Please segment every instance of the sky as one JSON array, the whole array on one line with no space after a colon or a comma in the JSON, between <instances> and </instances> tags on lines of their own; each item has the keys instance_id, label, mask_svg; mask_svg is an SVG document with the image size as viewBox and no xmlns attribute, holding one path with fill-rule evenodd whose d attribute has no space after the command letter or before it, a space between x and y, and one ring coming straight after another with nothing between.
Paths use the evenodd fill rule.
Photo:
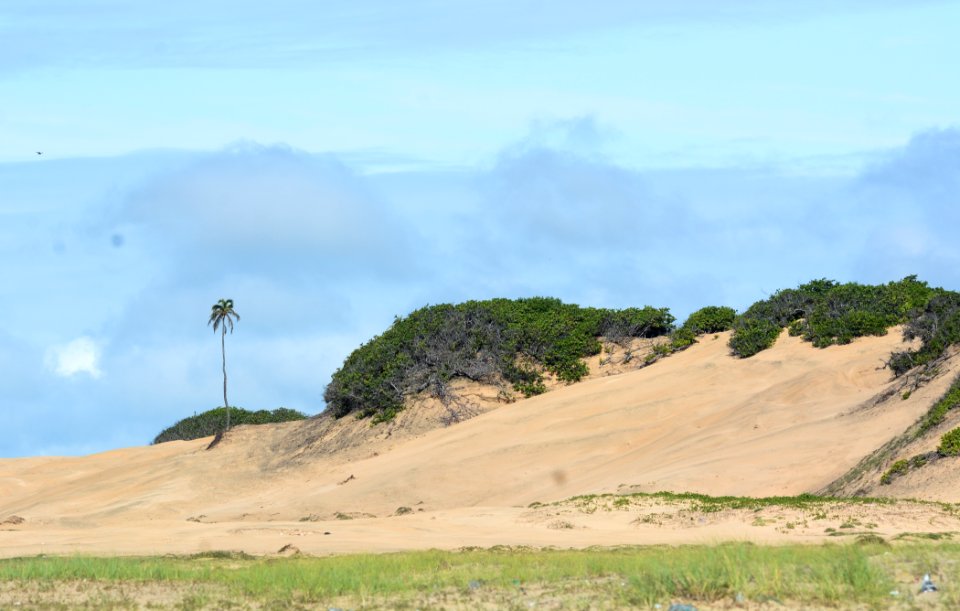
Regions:
<instances>
[{"instance_id":1,"label":"sky","mask_svg":"<svg viewBox=\"0 0 960 611\"><path fill-rule=\"evenodd\" d=\"M876 284L914 274L934 285L960 290L960 79L952 77L960 50L960 2L901 0L570 1L564 0L252 1L0 0L0 406L4 423L0 457L84 454L149 443L166 425L222 404L220 339L206 323L213 302L231 297L241 318L226 340L230 403L249 409L294 408L313 415L323 410L323 388L350 352L417 307L475 299L543 295L595 307L668 306L679 321L703 305L728 305L741 310L775 292L819 277Z\"/></svg>"}]
</instances>

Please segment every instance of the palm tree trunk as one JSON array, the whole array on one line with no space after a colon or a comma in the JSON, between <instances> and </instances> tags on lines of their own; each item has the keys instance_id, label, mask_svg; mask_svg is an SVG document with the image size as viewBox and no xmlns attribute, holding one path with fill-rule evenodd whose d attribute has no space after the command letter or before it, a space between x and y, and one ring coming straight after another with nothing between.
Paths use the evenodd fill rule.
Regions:
<instances>
[{"instance_id":1,"label":"palm tree trunk","mask_svg":"<svg viewBox=\"0 0 960 611\"><path fill-rule=\"evenodd\" d=\"M227 398L227 376L225 360L225 337L226 327L224 326L222 334L222 357L223 369L224 385L223 389L224 393L224 405L226 412L226 423L225 430L229 430L230 426L230 410Z\"/></svg>"}]
</instances>

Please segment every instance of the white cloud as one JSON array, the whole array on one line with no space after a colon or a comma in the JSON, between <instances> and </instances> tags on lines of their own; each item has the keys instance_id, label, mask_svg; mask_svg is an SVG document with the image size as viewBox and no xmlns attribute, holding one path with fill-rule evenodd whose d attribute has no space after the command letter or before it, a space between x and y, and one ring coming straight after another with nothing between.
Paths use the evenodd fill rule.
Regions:
<instances>
[{"instance_id":1,"label":"white cloud","mask_svg":"<svg viewBox=\"0 0 960 611\"><path fill-rule=\"evenodd\" d=\"M60 376L65 377L72 377L78 374L86 374L95 379L101 378L102 372L99 367L100 353L100 348L91 337L82 336L67 343L49 348L46 357L46 366Z\"/></svg>"},{"instance_id":2,"label":"white cloud","mask_svg":"<svg viewBox=\"0 0 960 611\"><path fill-rule=\"evenodd\" d=\"M392 273L399 273L411 251L404 231L398 231L394 214L369 188L368 183L332 155L313 155L282 145L264 146L253 143L238 143L218 152L206 155L173 172L161 174L129 193L118 210L111 233L121 233L133 227L153 237L153 247L167 252L165 256L204 281L225 268L275 277L279 269L288 274L314 273L323 266L327 279L332 273L350 274L383 265Z\"/></svg>"}]
</instances>

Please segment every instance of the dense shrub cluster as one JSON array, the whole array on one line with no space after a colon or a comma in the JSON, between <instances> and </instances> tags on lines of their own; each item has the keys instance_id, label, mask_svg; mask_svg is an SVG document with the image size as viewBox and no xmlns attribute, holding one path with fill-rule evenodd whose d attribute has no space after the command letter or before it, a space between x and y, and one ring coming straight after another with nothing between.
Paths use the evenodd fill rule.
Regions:
<instances>
[{"instance_id":1,"label":"dense shrub cluster","mask_svg":"<svg viewBox=\"0 0 960 611\"><path fill-rule=\"evenodd\" d=\"M960 428L955 428L942 436L940 445L938 446L937 451L941 456L960 456Z\"/></svg>"},{"instance_id":2,"label":"dense shrub cluster","mask_svg":"<svg viewBox=\"0 0 960 611\"><path fill-rule=\"evenodd\" d=\"M818 347L844 344L864 335L883 335L894 325L905 324L906 339L920 338L918 350L893 353L889 363L896 375L937 358L950 346L960 342L960 294L942 290L910 277L883 285L841 284L825 278L774 293L770 298L756 303L738 316L732 308L712 306L695 311L681 327L675 329L668 309L647 307L613 310L580 307L549 298L505 299L427 306L395 321L389 329L354 351L333 377L324 394L330 413L339 418L348 414L388 421L402 408L407 397L424 392L447 400L450 380L464 378L485 383L507 382L528 397L545 391L543 372L548 371L562 381L576 382L588 373L583 358L600 352L600 336L622 344L633 338L669 336L669 342L655 346L648 363L695 343L697 335L733 329L730 345L733 355L747 358L772 345L784 328Z\"/></svg>"},{"instance_id":3,"label":"dense shrub cluster","mask_svg":"<svg viewBox=\"0 0 960 611\"><path fill-rule=\"evenodd\" d=\"M225 410L222 406L181 420L163 431L153 440L154 444L177 440L191 440L209 436L215 434L223 429L225 420ZM286 408L279 408L272 411L265 410L249 411L242 408L231 407L231 419L232 425L250 424L263 424L285 422L306 419L306 415L298 411Z\"/></svg>"},{"instance_id":4,"label":"dense shrub cluster","mask_svg":"<svg viewBox=\"0 0 960 611\"><path fill-rule=\"evenodd\" d=\"M581 307L555 299L539 297L519 300L499 299L423 307L404 318L398 318L387 331L354 351L334 375L324 394L329 409L337 418L351 413L387 421L403 408L405 397L426 391L442 399L447 396L449 381L458 377L488 383L503 379L528 396L545 391L541 369L551 372L563 381L576 382L588 373L582 358L600 353L601 347L598 337L604 336L613 341L623 341L630 338L663 336L671 331L674 319L667 309L650 307L613 310Z\"/></svg>"},{"instance_id":5,"label":"dense shrub cluster","mask_svg":"<svg viewBox=\"0 0 960 611\"><path fill-rule=\"evenodd\" d=\"M736 317L736 312L731 307L707 306L691 314L682 326L674 330L671 335L669 344L662 344L654 347L654 356L658 356L657 352L663 352L667 354L684 349L695 343L698 335L709 333L716 333L730 329Z\"/></svg>"},{"instance_id":6,"label":"dense shrub cluster","mask_svg":"<svg viewBox=\"0 0 960 611\"><path fill-rule=\"evenodd\" d=\"M736 312L733 308L721 306L707 306L692 313L684 323L681 328L691 331L695 335L711 333L718 333L731 329L736 319Z\"/></svg>"},{"instance_id":7,"label":"dense shrub cluster","mask_svg":"<svg viewBox=\"0 0 960 611\"><path fill-rule=\"evenodd\" d=\"M848 343L857 337L886 334L888 327L907 322L943 291L929 287L913 275L900 281L882 285L840 284L827 279L816 280L793 289L780 290L768 299L755 303L733 323L734 334L729 343L733 354L745 358L771 346L784 327L789 327L790 335L799 335L817 347Z\"/></svg>"}]
</instances>

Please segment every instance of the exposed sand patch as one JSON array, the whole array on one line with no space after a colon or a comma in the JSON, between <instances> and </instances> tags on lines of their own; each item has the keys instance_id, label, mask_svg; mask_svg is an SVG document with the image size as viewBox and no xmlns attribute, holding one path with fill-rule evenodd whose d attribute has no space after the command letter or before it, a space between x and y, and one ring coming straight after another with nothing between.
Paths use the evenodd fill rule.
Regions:
<instances>
[{"instance_id":1,"label":"exposed sand patch","mask_svg":"<svg viewBox=\"0 0 960 611\"><path fill-rule=\"evenodd\" d=\"M570 501L530 508L493 506L418 512L402 516L328 518L311 521L252 519L211 522L156 520L128 525L108 523L92 528L61 523L24 525L14 533L5 533L1 556L86 553L125 555L188 554L219 549L259 555L284 555L278 551L289 545L304 553L313 555L477 547L487 548L497 545L572 548L596 546L679 544L711 544L728 541L749 541L769 544L838 542L871 532L888 540L922 533L960 540L960 517L955 508L901 501L890 505L877 504L857 505L834 504L804 508L773 506L756 509L727 509L705 512L691 502L615 496L595 501ZM615 502L616 498L627 499L621 506Z\"/></svg>"},{"instance_id":2,"label":"exposed sand patch","mask_svg":"<svg viewBox=\"0 0 960 611\"><path fill-rule=\"evenodd\" d=\"M376 455L400 442L419 437L431 430L448 427L524 399L509 383L503 380L496 384L485 384L465 379L455 379L449 383L447 400L440 400L425 392L409 401L405 410L401 412L390 422L374 423L370 419L360 420L350 416L340 419L322 416L311 420L289 430L287 435L274 443L273 449L283 463L309 461L321 455L334 462L347 462ZM617 343L601 338L603 349L601 354L585 359L589 372L585 380L617 375L649 366L653 346L668 340L664 338L645 339L639 338ZM541 371L548 393L571 386L546 371Z\"/></svg>"},{"instance_id":3,"label":"exposed sand patch","mask_svg":"<svg viewBox=\"0 0 960 611\"><path fill-rule=\"evenodd\" d=\"M936 450L944 433L960 425L960 410L954 409L947 412L944 421L916 439L886 454L885 458L877 455L883 448L868 456L870 464L858 465L840 481L834 483L828 488L832 493L847 496L855 495L900 498L912 498L936 501L956 502L960 488L960 457L938 457ZM936 376L917 389L909 385L889 398L888 402L915 402L923 407L921 416L946 393L960 372L960 360L954 348L952 356L936 366ZM883 484L881 478L894 462L901 459L908 460L924 454L929 462L919 468L911 468L908 473L894 477L889 484Z\"/></svg>"}]
</instances>

